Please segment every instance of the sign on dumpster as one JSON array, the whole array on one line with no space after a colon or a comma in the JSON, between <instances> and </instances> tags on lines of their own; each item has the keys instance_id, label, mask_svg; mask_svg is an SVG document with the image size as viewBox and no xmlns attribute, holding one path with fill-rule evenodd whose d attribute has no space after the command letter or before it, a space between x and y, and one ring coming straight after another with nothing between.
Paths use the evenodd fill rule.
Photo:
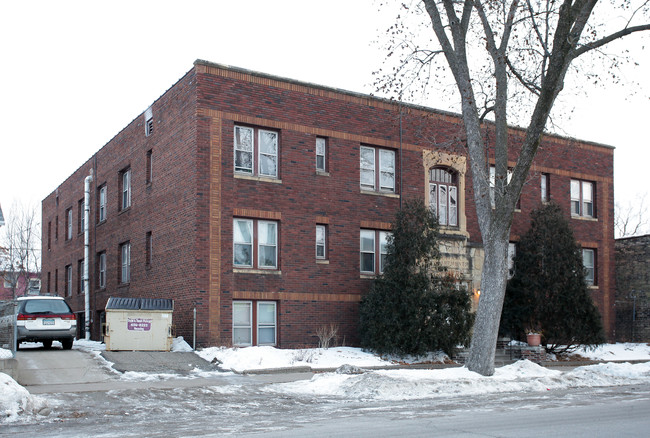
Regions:
<instances>
[{"instance_id":1,"label":"sign on dumpster","mask_svg":"<svg viewBox=\"0 0 650 438\"><path fill-rule=\"evenodd\" d=\"M127 329L130 331L150 331L151 329L152 319L136 318L127 318Z\"/></svg>"}]
</instances>

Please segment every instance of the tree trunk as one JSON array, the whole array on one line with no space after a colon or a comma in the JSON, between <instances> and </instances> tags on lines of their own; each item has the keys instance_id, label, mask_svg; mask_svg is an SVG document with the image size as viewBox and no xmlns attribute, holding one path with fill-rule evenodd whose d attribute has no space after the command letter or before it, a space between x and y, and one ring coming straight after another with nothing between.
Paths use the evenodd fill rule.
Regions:
<instances>
[{"instance_id":1,"label":"tree trunk","mask_svg":"<svg viewBox=\"0 0 650 438\"><path fill-rule=\"evenodd\" d=\"M479 301L479 306L476 316L470 350L470 354L466 365L469 370L485 376L490 376L494 374L494 360L499 327L507 279L507 259L508 237L497 236L499 237L484 239L484 262L481 281L481 291ZM506 235L510 229L508 225Z\"/></svg>"}]
</instances>

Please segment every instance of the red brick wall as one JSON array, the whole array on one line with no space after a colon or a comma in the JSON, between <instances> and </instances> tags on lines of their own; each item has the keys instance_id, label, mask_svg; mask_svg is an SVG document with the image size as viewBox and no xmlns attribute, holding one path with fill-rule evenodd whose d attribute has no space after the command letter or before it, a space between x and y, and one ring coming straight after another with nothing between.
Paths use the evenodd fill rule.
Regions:
<instances>
[{"instance_id":1,"label":"red brick wall","mask_svg":"<svg viewBox=\"0 0 650 438\"><path fill-rule=\"evenodd\" d=\"M62 295L65 264L72 263L76 285L77 261L83 257L83 236L76 233L77 201L83 197L83 178L95 167L91 206L96 207L96 188L105 182L108 186L108 220L100 225L93 221L91 258L92 308L102 310L108 296L137 296L175 299L176 332L190 340L193 308L197 308L197 345L229 344L232 334L232 299L273 300L278 302L278 344L283 347L317 344L316 329L331 322L339 326L339 341L357 345L358 303L373 281L359 273L359 229L376 223L384 227L391 222L400 202L398 197L361 193L359 185L359 154L361 144L396 150L402 181L397 180L397 192L405 199L425 196L425 171L422 160L423 148L464 155L462 128L457 118L445 113L433 113L410 107L403 112L401 144L399 108L391 103L366 97L197 62L192 70L153 104L154 134L146 138L141 114L60 186L58 207L53 193L43 201L43 278L58 269L58 291ZM614 319L607 309L613 307L613 154L610 148L552 137L543 144L512 224L513 241L528 229L530 210L540 205L539 172L551 173L551 197L569 212L569 185L571 176L597 182L597 221L571 219L578 239L586 246L598 249L598 286L592 292L610 332ZM233 272L232 217L275 218L279 225L279 273ZM279 131L279 183L233 177L233 136L236 123ZM133 206L118 214L118 173L128 165L133 170ZM132 245L132 280L128 286L118 285L119 244L129 239ZM481 242L473 199L472 180L467 173L465 207L470 243ZM328 224L328 263L317 263L315 256L315 225ZM315 172L315 140L318 135L328 138L328 176ZM97 290L95 254L104 248L108 255L106 290ZM71 242L64 242L64 211L72 205L76 231ZM53 232L56 214L59 218L59 238L47 252L47 223L51 220ZM151 230L154 242L153 265L145 267L145 235ZM145 184L146 151L153 149L153 184ZM70 301L75 310L83 310L83 296L77 296L75 287ZM97 321L93 327L95 338L100 330ZM520 132L513 131L512 138L515 143Z\"/></svg>"}]
</instances>

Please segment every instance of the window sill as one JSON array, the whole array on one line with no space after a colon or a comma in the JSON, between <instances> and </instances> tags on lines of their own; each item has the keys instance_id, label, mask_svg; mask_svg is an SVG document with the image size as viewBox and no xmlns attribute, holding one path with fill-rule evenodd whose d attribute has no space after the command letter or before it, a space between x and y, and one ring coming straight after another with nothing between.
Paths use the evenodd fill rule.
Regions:
<instances>
[{"instance_id":1,"label":"window sill","mask_svg":"<svg viewBox=\"0 0 650 438\"><path fill-rule=\"evenodd\" d=\"M108 220L104 219L102 220L98 222L97 222L96 226L99 226L105 223L106 223L106 221Z\"/></svg>"},{"instance_id":2,"label":"window sill","mask_svg":"<svg viewBox=\"0 0 650 438\"><path fill-rule=\"evenodd\" d=\"M251 274L274 275L281 275L281 270L268 269L268 270L263 269L243 268L234 268L232 273Z\"/></svg>"},{"instance_id":3,"label":"window sill","mask_svg":"<svg viewBox=\"0 0 650 438\"><path fill-rule=\"evenodd\" d=\"M282 180L277 178L260 176L247 175L239 174L235 173L234 176L235 179L241 179L254 181L265 182L280 184L282 184Z\"/></svg>"},{"instance_id":4,"label":"window sill","mask_svg":"<svg viewBox=\"0 0 650 438\"><path fill-rule=\"evenodd\" d=\"M368 273L366 274L362 273L361 275L360 273L360 278L363 279L375 279L377 276L377 274L372 274Z\"/></svg>"},{"instance_id":5,"label":"window sill","mask_svg":"<svg viewBox=\"0 0 650 438\"><path fill-rule=\"evenodd\" d=\"M118 216L124 214L128 212L129 212L132 207L132 205L131 205L127 207L120 210L119 209Z\"/></svg>"},{"instance_id":6,"label":"window sill","mask_svg":"<svg viewBox=\"0 0 650 438\"><path fill-rule=\"evenodd\" d=\"M383 192L373 191L361 189L360 192L361 194L379 196L398 199L399 199L401 195L393 193L389 192Z\"/></svg>"},{"instance_id":7,"label":"window sill","mask_svg":"<svg viewBox=\"0 0 650 438\"><path fill-rule=\"evenodd\" d=\"M329 260L325 259L316 259L316 263L319 264L327 265L329 264Z\"/></svg>"},{"instance_id":8,"label":"window sill","mask_svg":"<svg viewBox=\"0 0 650 438\"><path fill-rule=\"evenodd\" d=\"M599 288L599 286L597 285L589 285L586 287L590 290L598 290Z\"/></svg>"},{"instance_id":9,"label":"window sill","mask_svg":"<svg viewBox=\"0 0 650 438\"><path fill-rule=\"evenodd\" d=\"M573 215L572 213L571 218L573 219L587 221L594 222L598 222L598 218L594 217L586 216Z\"/></svg>"},{"instance_id":10,"label":"window sill","mask_svg":"<svg viewBox=\"0 0 650 438\"><path fill-rule=\"evenodd\" d=\"M316 170L316 175L320 176L324 176L329 177L330 175L330 173L325 171L320 170Z\"/></svg>"}]
</instances>

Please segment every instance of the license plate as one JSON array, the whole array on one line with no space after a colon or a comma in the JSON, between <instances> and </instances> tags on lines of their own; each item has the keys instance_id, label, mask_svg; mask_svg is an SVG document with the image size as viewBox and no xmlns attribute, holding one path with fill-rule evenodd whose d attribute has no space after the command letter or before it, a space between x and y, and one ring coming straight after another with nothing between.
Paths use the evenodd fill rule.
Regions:
<instances>
[{"instance_id":1,"label":"license plate","mask_svg":"<svg viewBox=\"0 0 650 438\"><path fill-rule=\"evenodd\" d=\"M55 325L55 320L51 318L47 319L43 319L42 322L43 325Z\"/></svg>"}]
</instances>

